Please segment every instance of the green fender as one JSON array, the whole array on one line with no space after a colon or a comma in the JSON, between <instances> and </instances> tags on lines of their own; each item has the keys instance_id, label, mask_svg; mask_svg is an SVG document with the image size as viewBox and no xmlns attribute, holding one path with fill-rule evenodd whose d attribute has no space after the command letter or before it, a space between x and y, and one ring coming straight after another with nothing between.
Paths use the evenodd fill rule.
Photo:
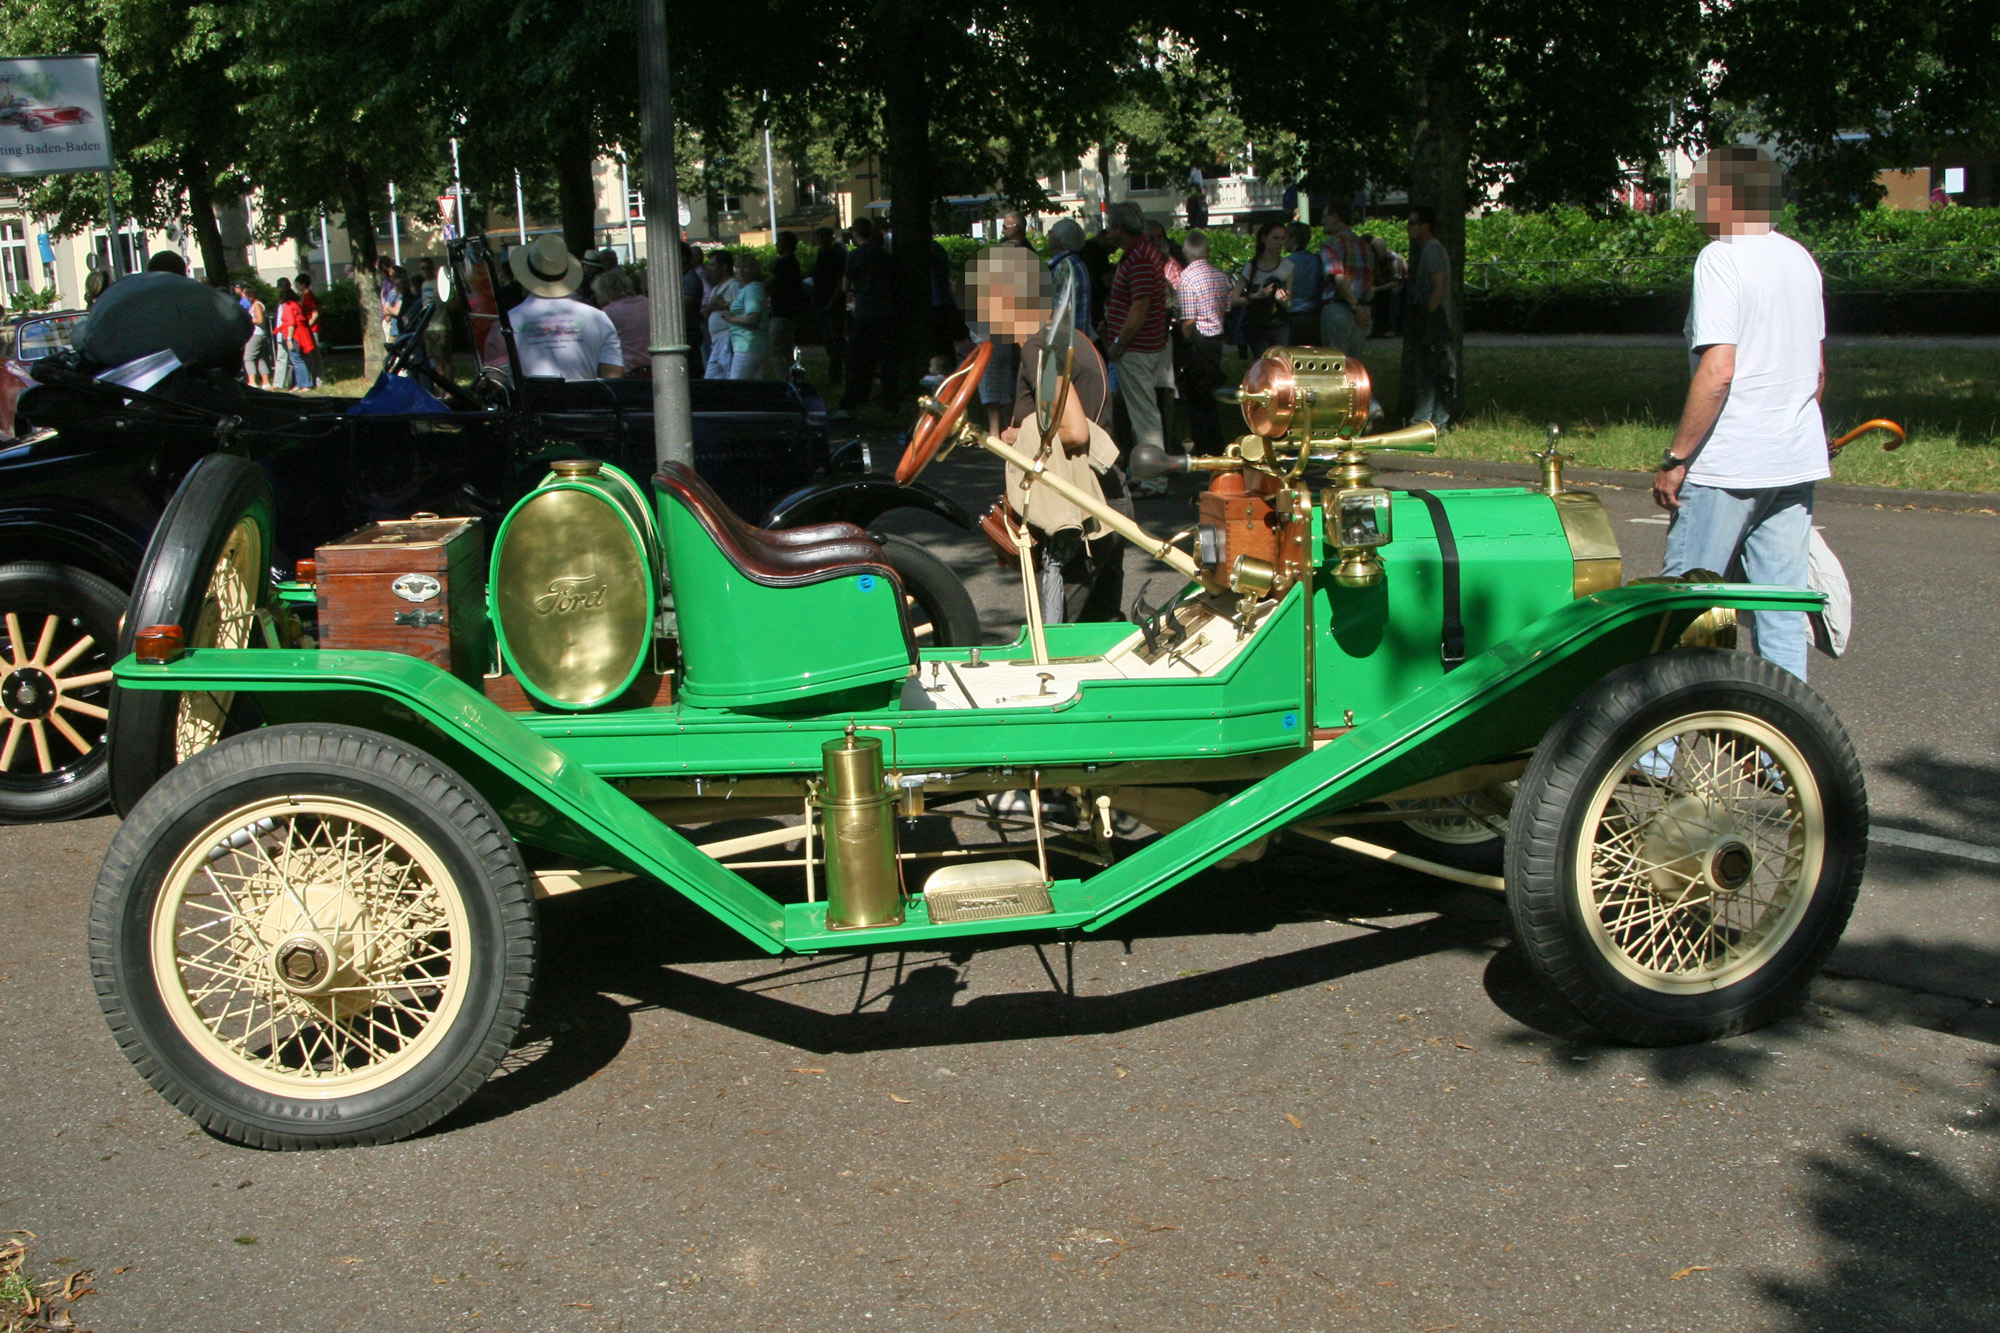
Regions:
<instances>
[{"instance_id":1,"label":"green fender","mask_svg":"<svg viewBox=\"0 0 2000 1333\"><path fill-rule=\"evenodd\" d=\"M1737 585L1635 584L1570 603L1405 699L1085 881L1059 881L1053 888L1055 915L938 927L918 907L904 926L856 932L827 932L821 904L782 904L714 860L552 743L448 673L410 656L379 652L196 649L166 666L123 659L114 670L123 689L257 691L271 721L332 721L383 731L437 755L483 792L522 842L602 860L673 886L766 952L861 946L1055 926L1097 930L1252 841L1324 807L1356 804L1432 776L1530 748L1588 685L1625 663L1674 646L1691 619L1716 605L1755 611L1818 611L1822 597L1799 590Z\"/></svg>"}]
</instances>

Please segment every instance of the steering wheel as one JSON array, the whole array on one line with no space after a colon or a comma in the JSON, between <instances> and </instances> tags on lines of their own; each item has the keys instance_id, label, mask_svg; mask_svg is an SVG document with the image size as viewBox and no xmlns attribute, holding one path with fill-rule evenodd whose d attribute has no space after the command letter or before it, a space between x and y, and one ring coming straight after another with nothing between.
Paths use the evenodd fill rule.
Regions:
<instances>
[{"instance_id":1,"label":"steering wheel","mask_svg":"<svg viewBox=\"0 0 2000 1333\"><path fill-rule=\"evenodd\" d=\"M907 447L896 468L895 479L899 485L910 485L928 465L940 447L956 428L991 359L992 343L978 343L942 387L942 411L934 415L927 407L922 413Z\"/></svg>"}]
</instances>

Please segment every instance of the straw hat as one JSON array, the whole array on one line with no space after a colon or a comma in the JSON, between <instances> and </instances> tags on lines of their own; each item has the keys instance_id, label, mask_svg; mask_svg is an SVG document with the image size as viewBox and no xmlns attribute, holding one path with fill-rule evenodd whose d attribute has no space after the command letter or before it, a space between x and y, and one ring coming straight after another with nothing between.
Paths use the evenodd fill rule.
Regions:
<instances>
[{"instance_id":1,"label":"straw hat","mask_svg":"<svg viewBox=\"0 0 2000 1333\"><path fill-rule=\"evenodd\" d=\"M527 291L536 296L559 298L570 296L580 288L584 268L577 258L567 252L560 237L547 233L524 245L515 247L509 257L510 266L516 278Z\"/></svg>"}]
</instances>

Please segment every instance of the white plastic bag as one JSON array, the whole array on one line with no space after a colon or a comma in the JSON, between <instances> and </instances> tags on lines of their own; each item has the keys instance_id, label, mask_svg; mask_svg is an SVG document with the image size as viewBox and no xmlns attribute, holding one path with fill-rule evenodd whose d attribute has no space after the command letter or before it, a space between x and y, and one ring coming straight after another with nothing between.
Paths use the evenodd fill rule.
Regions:
<instances>
[{"instance_id":1,"label":"white plastic bag","mask_svg":"<svg viewBox=\"0 0 2000 1333\"><path fill-rule=\"evenodd\" d=\"M1840 658L1846 650L1850 636L1852 615L1852 594L1844 568L1816 527L1810 533L1808 582L1811 589L1824 595L1827 600L1823 611L1809 617L1814 646L1830 657Z\"/></svg>"}]
</instances>

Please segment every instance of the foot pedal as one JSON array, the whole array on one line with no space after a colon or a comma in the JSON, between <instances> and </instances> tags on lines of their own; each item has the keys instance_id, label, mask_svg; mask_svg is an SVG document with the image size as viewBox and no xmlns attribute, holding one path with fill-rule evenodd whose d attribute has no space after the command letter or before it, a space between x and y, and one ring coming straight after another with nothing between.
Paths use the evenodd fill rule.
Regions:
<instances>
[{"instance_id":1,"label":"foot pedal","mask_svg":"<svg viewBox=\"0 0 2000 1333\"><path fill-rule=\"evenodd\" d=\"M1003 860L941 868L930 876L923 891L932 924L941 924L1054 914L1048 886L1036 865L1021 860Z\"/></svg>"}]
</instances>

